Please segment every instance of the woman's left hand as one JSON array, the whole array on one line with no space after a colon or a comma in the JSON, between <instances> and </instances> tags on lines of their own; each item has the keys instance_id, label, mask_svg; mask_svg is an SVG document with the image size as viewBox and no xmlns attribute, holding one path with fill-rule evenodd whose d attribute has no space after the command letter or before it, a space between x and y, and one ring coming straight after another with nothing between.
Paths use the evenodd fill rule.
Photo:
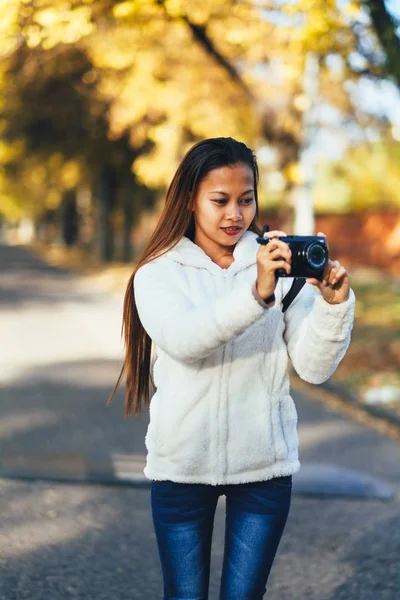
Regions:
<instances>
[{"instance_id":1,"label":"woman's left hand","mask_svg":"<svg viewBox=\"0 0 400 600\"><path fill-rule=\"evenodd\" d=\"M312 278L307 278L306 281L311 284L317 286L325 300L330 304L339 304L346 301L348 299L350 290L350 280L349 275L344 267L337 261L329 260L324 270L323 279L322 281ZM322 232L318 232L318 236L326 237Z\"/></svg>"}]
</instances>

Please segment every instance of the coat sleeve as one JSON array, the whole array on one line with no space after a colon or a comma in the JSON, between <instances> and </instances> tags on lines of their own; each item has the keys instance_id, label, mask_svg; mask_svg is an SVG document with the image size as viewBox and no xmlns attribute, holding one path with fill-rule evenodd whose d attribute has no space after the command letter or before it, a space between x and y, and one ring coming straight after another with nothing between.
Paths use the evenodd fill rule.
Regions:
<instances>
[{"instance_id":1,"label":"coat sleeve","mask_svg":"<svg viewBox=\"0 0 400 600\"><path fill-rule=\"evenodd\" d=\"M172 357L183 362L193 362L206 357L235 336L240 334L249 326L259 319L265 310L254 297L251 283L235 289L220 297L205 300L201 306L194 305L190 298L178 290L169 269L162 263L150 262L140 268L135 275L133 282L135 301L141 323L153 342Z\"/></svg>"},{"instance_id":2,"label":"coat sleeve","mask_svg":"<svg viewBox=\"0 0 400 600\"><path fill-rule=\"evenodd\" d=\"M348 300L340 304L330 305L311 284L306 283L284 315L285 326L284 337L293 367L302 379L313 384L320 384L326 381L335 371L345 354L349 345L354 320L355 298L353 290L351 288Z\"/></svg>"}]
</instances>

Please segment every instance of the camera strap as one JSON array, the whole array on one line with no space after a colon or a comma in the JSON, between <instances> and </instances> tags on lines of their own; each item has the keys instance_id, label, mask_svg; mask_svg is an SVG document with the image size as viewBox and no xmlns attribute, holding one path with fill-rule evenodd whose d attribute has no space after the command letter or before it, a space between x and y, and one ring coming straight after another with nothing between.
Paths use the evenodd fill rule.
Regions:
<instances>
[{"instance_id":1,"label":"camera strap","mask_svg":"<svg viewBox=\"0 0 400 600\"><path fill-rule=\"evenodd\" d=\"M282 312L284 313L304 286L307 281L303 278L295 278L289 291L284 297L282 301Z\"/></svg>"}]
</instances>

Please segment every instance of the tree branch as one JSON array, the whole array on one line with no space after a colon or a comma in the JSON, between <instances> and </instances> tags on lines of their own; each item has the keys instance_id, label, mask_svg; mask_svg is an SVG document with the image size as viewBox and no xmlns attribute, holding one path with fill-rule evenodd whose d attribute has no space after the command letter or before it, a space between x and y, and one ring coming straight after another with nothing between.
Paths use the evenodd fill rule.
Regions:
<instances>
[{"instance_id":1,"label":"tree branch","mask_svg":"<svg viewBox=\"0 0 400 600\"><path fill-rule=\"evenodd\" d=\"M400 88L400 40L397 36L396 31L396 26L394 20L387 9L383 0L366 0L366 4L369 9L372 22L375 32L386 55L386 67L387 73L393 77Z\"/></svg>"},{"instance_id":2,"label":"tree branch","mask_svg":"<svg viewBox=\"0 0 400 600\"><path fill-rule=\"evenodd\" d=\"M288 164L298 159L298 153L300 145L299 140L282 126L279 123L275 113L270 109L265 109L260 115L260 126L262 134L267 141L277 147L280 153L280 167L283 168ZM194 39L206 52L228 75L233 82L237 84L244 93L248 101L256 104L257 100L243 80L237 70L217 49L207 33L206 27L197 25L191 21L187 15L179 16L189 28L192 33ZM168 13L165 5L164 0L157 0L159 5L163 6L168 18L172 18Z\"/></svg>"},{"instance_id":3,"label":"tree branch","mask_svg":"<svg viewBox=\"0 0 400 600\"><path fill-rule=\"evenodd\" d=\"M229 76L240 88L245 94L249 101L253 101L254 99L253 95L248 87L243 80L235 67L219 52L206 32L206 27L197 25L191 22L187 15L182 18L191 31L194 38L216 62L221 67L222 67Z\"/></svg>"}]
</instances>

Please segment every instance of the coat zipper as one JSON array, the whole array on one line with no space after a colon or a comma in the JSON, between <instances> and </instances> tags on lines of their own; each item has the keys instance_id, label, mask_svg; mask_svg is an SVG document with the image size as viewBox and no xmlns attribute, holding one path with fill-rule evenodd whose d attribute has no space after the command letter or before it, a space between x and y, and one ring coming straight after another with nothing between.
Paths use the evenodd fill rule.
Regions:
<instances>
[{"instance_id":1,"label":"coat zipper","mask_svg":"<svg viewBox=\"0 0 400 600\"><path fill-rule=\"evenodd\" d=\"M226 383L224 380L225 362L225 358L228 342L223 346L221 365L221 380L220 395ZM222 448L218 448L218 456L220 456L219 467L219 473L218 478L226 476L226 454L223 457L221 456ZM221 433L220 435L221 428L220 419L221 417L219 409L219 415L218 446L224 447L224 444L221 444ZM226 280L228 276L227 269L223 269L223 279ZM222 397L220 397L220 409L221 407ZM226 283L224 287L226 288ZM226 452L226 447L224 451Z\"/></svg>"}]
</instances>

